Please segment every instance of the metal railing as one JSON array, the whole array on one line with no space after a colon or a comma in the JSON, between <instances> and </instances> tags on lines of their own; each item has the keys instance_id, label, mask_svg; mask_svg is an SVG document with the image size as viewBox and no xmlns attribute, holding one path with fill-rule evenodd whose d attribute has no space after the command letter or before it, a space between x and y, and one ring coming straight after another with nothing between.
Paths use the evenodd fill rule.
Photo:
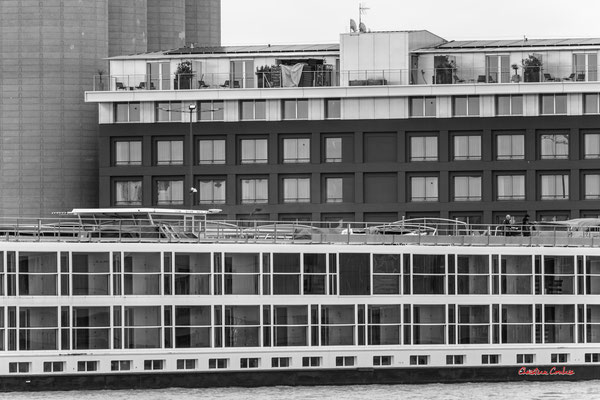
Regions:
<instances>
[{"instance_id":1,"label":"metal railing","mask_svg":"<svg viewBox=\"0 0 600 400\"><path fill-rule=\"evenodd\" d=\"M417 85L479 84L585 82L598 82L598 70L582 70L569 66L519 67L515 70L494 71L484 67L462 67L458 65L451 68L368 70L345 70L303 71L293 81L283 76L282 71L270 72L259 72L241 77L234 77L228 73L182 74L159 77L143 74L117 75L94 75L93 86L94 91L164 90L243 89L295 87L311 87Z\"/></svg>"},{"instance_id":2,"label":"metal railing","mask_svg":"<svg viewBox=\"0 0 600 400\"><path fill-rule=\"evenodd\" d=\"M164 219L97 219L92 222L69 217L65 218L0 220L0 241L51 242L119 242L123 243L140 242L175 243L235 243L322 244L326 243L347 244L392 244L474 246L565 246L592 247L600 245L600 226L573 227L567 223L536 223L528 225L468 224L457 221L441 219L410 219L389 223L341 222L297 222L202 220L186 218Z\"/></svg>"}]
</instances>

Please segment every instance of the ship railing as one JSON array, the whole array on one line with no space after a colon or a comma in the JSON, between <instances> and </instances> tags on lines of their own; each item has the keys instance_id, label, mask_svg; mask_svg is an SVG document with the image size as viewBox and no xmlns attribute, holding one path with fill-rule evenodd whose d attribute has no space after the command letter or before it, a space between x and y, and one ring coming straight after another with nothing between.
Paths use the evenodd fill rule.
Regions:
<instances>
[{"instance_id":1,"label":"ship railing","mask_svg":"<svg viewBox=\"0 0 600 400\"><path fill-rule=\"evenodd\" d=\"M595 222L589 219L575 224L568 221L547 223L541 222L526 225L510 224L470 224L456 220L432 218L406 219L389 223L292 221L242 220L196 220L189 218L169 218L153 219L133 218L80 220L76 218L63 217L43 219L0 219L0 241L39 241L94 242L223 243L279 243L308 244L312 243L361 244L447 245L456 246L572 246L591 247L600 245L600 219Z\"/></svg>"}]
</instances>

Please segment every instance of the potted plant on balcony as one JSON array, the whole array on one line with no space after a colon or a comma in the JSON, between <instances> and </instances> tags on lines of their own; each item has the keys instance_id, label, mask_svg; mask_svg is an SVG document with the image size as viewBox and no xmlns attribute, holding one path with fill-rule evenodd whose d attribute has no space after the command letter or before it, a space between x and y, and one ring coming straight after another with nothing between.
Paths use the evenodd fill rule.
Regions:
<instances>
[{"instance_id":1,"label":"potted plant on balcony","mask_svg":"<svg viewBox=\"0 0 600 400\"><path fill-rule=\"evenodd\" d=\"M512 64L511 67L514 71L514 75L510 78L513 83L517 83L521 81L521 78L519 74L518 76L518 68L519 68L518 64Z\"/></svg>"},{"instance_id":2,"label":"potted plant on balcony","mask_svg":"<svg viewBox=\"0 0 600 400\"><path fill-rule=\"evenodd\" d=\"M446 55L442 56L434 56L434 71L435 69L434 82L436 84L453 84L453 77L455 74L457 68L455 62L449 56Z\"/></svg>"},{"instance_id":3,"label":"potted plant on balcony","mask_svg":"<svg viewBox=\"0 0 600 400\"><path fill-rule=\"evenodd\" d=\"M522 60L522 65L524 77L524 82L540 82L542 63L535 55L531 54L526 58Z\"/></svg>"},{"instance_id":4,"label":"potted plant on balcony","mask_svg":"<svg viewBox=\"0 0 600 400\"><path fill-rule=\"evenodd\" d=\"M187 61L183 61L179 63L175 72L175 81L174 83L175 89L189 89L193 86L191 84L193 76L192 69L192 64L189 60Z\"/></svg>"}]
</instances>

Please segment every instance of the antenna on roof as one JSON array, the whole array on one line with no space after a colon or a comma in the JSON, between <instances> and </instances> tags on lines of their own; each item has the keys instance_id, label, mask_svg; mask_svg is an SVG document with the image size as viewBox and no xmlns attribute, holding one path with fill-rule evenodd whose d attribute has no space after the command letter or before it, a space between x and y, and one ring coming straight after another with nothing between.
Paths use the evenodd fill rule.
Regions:
<instances>
[{"instance_id":1,"label":"antenna on roof","mask_svg":"<svg viewBox=\"0 0 600 400\"><path fill-rule=\"evenodd\" d=\"M356 32L357 30L357 25L355 20L354 19L350 19L350 32Z\"/></svg>"},{"instance_id":2,"label":"antenna on roof","mask_svg":"<svg viewBox=\"0 0 600 400\"><path fill-rule=\"evenodd\" d=\"M362 15L365 14L367 13L365 12L371 8L366 7L366 4L362 3L359 3L359 32L364 33L368 32L367 31L366 26L362 21Z\"/></svg>"}]
</instances>

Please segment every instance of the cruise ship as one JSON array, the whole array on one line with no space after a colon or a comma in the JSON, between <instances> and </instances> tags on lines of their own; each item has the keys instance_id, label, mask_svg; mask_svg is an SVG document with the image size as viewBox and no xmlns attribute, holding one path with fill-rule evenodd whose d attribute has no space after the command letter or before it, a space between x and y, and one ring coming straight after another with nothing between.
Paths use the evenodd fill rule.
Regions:
<instances>
[{"instance_id":1,"label":"cruise ship","mask_svg":"<svg viewBox=\"0 0 600 400\"><path fill-rule=\"evenodd\" d=\"M526 225L477 225L437 218L407 219L389 223L218 221L219 210L180 210L153 208L75 209L50 219L4 221L0 224L1 288L3 301L0 310L0 391L185 387L298 385L596 379L600 374L600 220L583 219Z\"/></svg>"}]
</instances>

